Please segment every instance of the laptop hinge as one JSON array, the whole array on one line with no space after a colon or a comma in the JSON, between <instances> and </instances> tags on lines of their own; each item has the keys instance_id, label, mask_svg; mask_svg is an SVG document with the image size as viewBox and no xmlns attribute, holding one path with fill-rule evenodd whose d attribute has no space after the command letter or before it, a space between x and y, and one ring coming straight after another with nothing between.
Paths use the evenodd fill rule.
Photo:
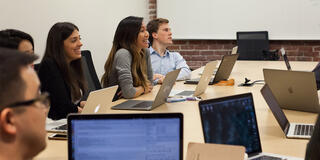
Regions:
<instances>
[{"instance_id":1,"label":"laptop hinge","mask_svg":"<svg viewBox=\"0 0 320 160\"><path fill-rule=\"evenodd\" d=\"M287 136L290 126L290 123L289 123L285 126L285 130L284 131Z\"/></svg>"}]
</instances>

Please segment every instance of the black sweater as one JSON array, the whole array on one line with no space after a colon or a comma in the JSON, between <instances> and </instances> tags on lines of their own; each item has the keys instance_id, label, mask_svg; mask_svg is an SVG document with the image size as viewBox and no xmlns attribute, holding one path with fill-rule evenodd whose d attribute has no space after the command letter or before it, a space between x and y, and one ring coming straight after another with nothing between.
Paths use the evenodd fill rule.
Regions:
<instances>
[{"instance_id":1,"label":"black sweater","mask_svg":"<svg viewBox=\"0 0 320 160\"><path fill-rule=\"evenodd\" d=\"M314 130L311 138L308 144L307 145L306 153L305 158L305 160L319 160L320 158L320 116L318 115L317 121L316 121Z\"/></svg>"},{"instance_id":2,"label":"black sweater","mask_svg":"<svg viewBox=\"0 0 320 160\"><path fill-rule=\"evenodd\" d=\"M61 118L66 118L69 113L77 113L78 111L77 104L73 104L72 100L71 99L71 93L70 88L64 80L62 75L58 67L56 62L52 59L50 58L47 58L43 59L40 65L38 75L41 82L41 91L44 92L49 92L50 96L50 101L51 103L49 112L48 117L54 120L63 119Z\"/></svg>"}]
</instances>

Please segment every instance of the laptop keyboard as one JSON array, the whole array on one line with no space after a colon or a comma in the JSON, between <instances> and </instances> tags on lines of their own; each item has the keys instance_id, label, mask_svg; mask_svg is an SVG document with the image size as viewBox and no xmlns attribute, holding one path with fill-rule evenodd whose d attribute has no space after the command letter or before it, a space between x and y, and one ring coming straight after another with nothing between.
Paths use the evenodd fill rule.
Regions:
<instances>
[{"instance_id":1,"label":"laptop keyboard","mask_svg":"<svg viewBox=\"0 0 320 160\"><path fill-rule=\"evenodd\" d=\"M265 155L252 159L255 160L282 160L282 158L270 156Z\"/></svg>"},{"instance_id":2,"label":"laptop keyboard","mask_svg":"<svg viewBox=\"0 0 320 160\"><path fill-rule=\"evenodd\" d=\"M181 92L175 95L182 96L186 96L193 95L194 91L185 91Z\"/></svg>"},{"instance_id":3,"label":"laptop keyboard","mask_svg":"<svg viewBox=\"0 0 320 160\"><path fill-rule=\"evenodd\" d=\"M59 126L54 129L58 130L67 130L67 124L66 124Z\"/></svg>"},{"instance_id":4,"label":"laptop keyboard","mask_svg":"<svg viewBox=\"0 0 320 160\"><path fill-rule=\"evenodd\" d=\"M313 132L314 128L314 126L312 125L297 125L295 126L294 135L307 135L311 136Z\"/></svg>"}]
</instances>

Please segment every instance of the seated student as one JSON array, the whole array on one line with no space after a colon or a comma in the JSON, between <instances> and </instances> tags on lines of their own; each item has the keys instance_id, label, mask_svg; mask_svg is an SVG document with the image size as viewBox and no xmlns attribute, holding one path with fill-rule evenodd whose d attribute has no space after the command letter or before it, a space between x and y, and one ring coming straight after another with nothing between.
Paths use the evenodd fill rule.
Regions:
<instances>
[{"instance_id":1,"label":"seated student","mask_svg":"<svg viewBox=\"0 0 320 160\"><path fill-rule=\"evenodd\" d=\"M109 56L104 66L105 72L102 77L101 83L103 87L107 87L115 85L119 85L121 91L116 94L125 98L133 98L138 96L144 93L147 93L151 91L153 87L151 82L153 77L150 59L150 55L147 49L148 45L148 39L149 35L143 22L143 18L130 16L131 17L127 17L120 22L117 28L114 36L112 48L109 54ZM114 98L115 101L118 98Z\"/></svg>"},{"instance_id":2,"label":"seated student","mask_svg":"<svg viewBox=\"0 0 320 160\"><path fill-rule=\"evenodd\" d=\"M317 88L317 90L320 90L320 63L316 64L318 65L311 71L315 73L316 82Z\"/></svg>"},{"instance_id":3,"label":"seated student","mask_svg":"<svg viewBox=\"0 0 320 160\"><path fill-rule=\"evenodd\" d=\"M183 57L177 52L171 52L166 48L172 44L172 34L171 29L169 25L169 20L161 18L156 19L152 20L148 23L147 28L150 35L149 37L149 41L151 45L150 48L150 54L151 60L154 76L154 84L161 84L163 80L165 75L169 72L181 68L181 70L178 76L177 80L181 80L190 79L191 73L189 67Z\"/></svg>"},{"instance_id":4,"label":"seated student","mask_svg":"<svg viewBox=\"0 0 320 160\"><path fill-rule=\"evenodd\" d=\"M307 148L306 151L305 160L319 160L320 158L320 126L320 117L318 114L318 117L316 121L314 130L310 140L309 141L306 148Z\"/></svg>"},{"instance_id":5,"label":"seated student","mask_svg":"<svg viewBox=\"0 0 320 160\"><path fill-rule=\"evenodd\" d=\"M49 103L47 94L40 94L40 82L34 70L29 65L38 58L34 55L22 53L11 49L0 48L0 105L0 160L20 160L31 159L44 149L46 146L46 135L45 124L46 116L48 111Z\"/></svg>"},{"instance_id":6,"label":"seated student","mask_svg":"<svg viewBox=\"0 0 320 160\"><path fill-rule=\"evenodd\" d=\"M14 29L7 29L5 30L1 30L0 33L0 47L10 48L13 49L17 49L22 52L30 53L34 53L34 45L33 38L28 34L22 31Z\"/></svg>"},{"instance_id":7,"label":"seated student","mask_svg":"<svg viewBox=\"0 0 320 160\"><path fill-rule=\"evenodd\" d=\"M80 40L79 30L78 27L71 23L67 22L63 22L61 23L57 23L53 25L48 34L46 47L44 56L40 64L39 70L38 74L41 82L41 90L44 91L49 92L50 96L51 105L48 117L55 120L66 118L69 113L80 113L86 101L81 101L82 97L86 91L87 85L84 76L81 64L81 48L82 44Z\"/></svg>"}]
</instances>

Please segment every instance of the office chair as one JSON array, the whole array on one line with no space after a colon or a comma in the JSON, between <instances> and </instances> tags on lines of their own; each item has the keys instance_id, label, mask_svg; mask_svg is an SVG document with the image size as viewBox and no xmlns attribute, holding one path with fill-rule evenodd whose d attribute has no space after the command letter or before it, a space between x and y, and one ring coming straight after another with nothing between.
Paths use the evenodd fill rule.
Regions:
<instances>
[{"instance_id":1,"label":"office chair","mask_svg":"<svg viewBox=\"0 0 320 160\"><path fill-rule=\"evenodd\" d=\"M279 59L278 50L270 51L269 49L269 45L268 32L266 31L257 31L253 32L237 32L237 41L239 57L237 58L240 60L277 60Z\"/></svg>"},{"instance_id":2,"label":"office chair","mask_svg":"<svg viewBox=\"0 0 320 160\"><path fill-rule=\"evenodd\" d=\"M91 52L88 50L83 50L85 51L81 51L82 59L82 64L84 75L88 85L88 92L84 94L83 99L86 100L88 96L88 94L92 91L96 90L101 89L101 85L95 70L91 55Z\"/></svg>"}]
</instances>

